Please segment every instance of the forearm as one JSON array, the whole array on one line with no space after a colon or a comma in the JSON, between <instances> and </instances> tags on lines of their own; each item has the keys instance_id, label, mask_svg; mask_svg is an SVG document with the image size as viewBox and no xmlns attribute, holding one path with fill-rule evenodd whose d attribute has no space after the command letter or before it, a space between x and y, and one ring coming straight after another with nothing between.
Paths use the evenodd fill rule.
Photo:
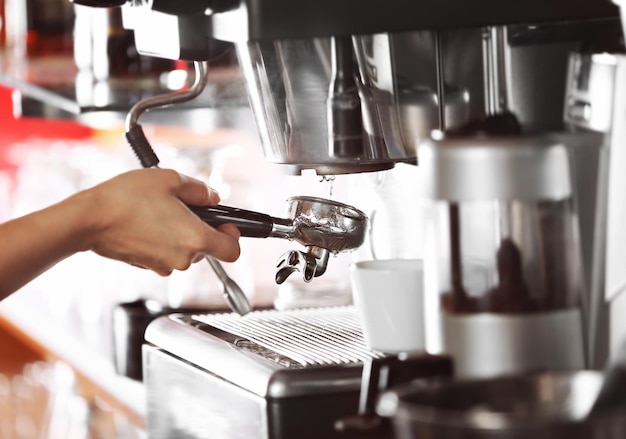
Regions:
<instances>
[{"instance_id":1,"label":"forearm","mask_svg":"<svg viewBox=\"0 0 626 439\"><path fill-rule=\"evenodd\" d=\"M70 198L40 211L15 219L0 225L0 301L49 268L67 257L79 251L89 249L88 241L90 224L86 220L86 212L88 200L81 193Z\"/></svg>"},{"instance_id":2,"label":"forearm","mask_svg":"<svg viewBox=\"0 0 626 439\"><path fill-rule=\"evenodd\" d=\"M157 169L142 169L123 174L77 194L59 203L42 210L0 225L0 300L13 292L58 262L77 252L90 250L102 256L152 270L161 275L168 275L174 270L184 270L207 254L225 261L235 261L239 255L239 232L234 226L226 224L216 230L203 222L188 209L186 205L204 206L218 204L219 196L203 183L169 170Z\"/></svg>"}]
</instances>

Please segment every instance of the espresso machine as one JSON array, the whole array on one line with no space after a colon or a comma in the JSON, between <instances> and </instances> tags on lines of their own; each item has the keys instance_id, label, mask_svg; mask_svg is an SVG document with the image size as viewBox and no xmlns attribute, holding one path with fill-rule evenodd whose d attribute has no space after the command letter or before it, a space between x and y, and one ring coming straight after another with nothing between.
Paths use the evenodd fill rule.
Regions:
<instances>
[{"instance_id":1,"label":"espresso machine","mask_svg":"<svg viewBox=\"0 0 626 439\"><path fill-rule=\"evenodd\" d=\"M391 172L395 166L412 166L420 170L421 186L407 189L407 203L428 199L425 269L426 315L415 316L426 323L427 352L390 357L367 348L354 307L254 311L243 317L235 314L175 314L158 319L147 328L144 350L144 380L149 394L148 427L150 437L227 438L392 437L379 418L371 422L372 384L362 378L376 368L376 392L400 381L426 377L446 378L484 377L546 369L570 370L603 367L614 345L626 332L619 324L622 305L623 213L621 171L624 84L623 36L618 7L607 0L447 1L371 1L167 0L79 0L82 5L122 8L125 27L133 30L138 51L144 55L193 61L202 77L212 39L231 43L237 54L266 158L297 174L307 169L323 175ZM361 422L336 423L359 412ZM165 98L161 103L174 105L178 100Z\"/></svg>"}]
</instances>

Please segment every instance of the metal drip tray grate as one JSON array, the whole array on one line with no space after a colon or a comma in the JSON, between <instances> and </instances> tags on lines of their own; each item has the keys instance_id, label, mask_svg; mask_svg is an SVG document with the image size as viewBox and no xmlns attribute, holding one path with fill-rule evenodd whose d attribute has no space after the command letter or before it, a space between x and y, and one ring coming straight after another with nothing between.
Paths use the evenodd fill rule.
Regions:
<instances>
[{"instance_id":1,"label":"metal drip tray grate","mask_svg":"<svg viewBox=\"0 0 626 439\"><path fill-rule=\"evenodd\" d=\"M288 358L302 366L325 365L338 365L362 362L374 358L382 358L383 354L371 350L367 347L362 332L360 318L353 306L341 307L301 309L279 311L273 310L252 312L243 317L236 314L217 314L193 315L192 319L246 340L266 350Z\"/></svg>"}]
</instances>

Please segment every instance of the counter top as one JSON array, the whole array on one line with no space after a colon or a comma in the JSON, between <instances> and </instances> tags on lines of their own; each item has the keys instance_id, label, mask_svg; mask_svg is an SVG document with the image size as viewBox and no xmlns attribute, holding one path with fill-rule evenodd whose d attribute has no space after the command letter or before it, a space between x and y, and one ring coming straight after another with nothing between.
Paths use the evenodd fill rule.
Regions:
<instances>
[{"instance_id":1,"label":"counter top","mask_svg":"<svg viewBox=\"0 0 626 439\"><path fill-rule=\"evenodd\" d=\"M108 404L124 412L135 425L142 428L145 424L146 404L146 393L143 384L120 375L114 369L112 361L105 353L102 345L98 345L88 342L89 335L84 332L80 338L72 328L70 319L57 320L38 305L42 302L34 300L34 293L22 290L0 303L0 324L26 344L46 358L63 361L70 365L79 376L87 380L102 394ZM95 339L98 335L92 334L91 337Z\"/></svg>"}]
</instances>

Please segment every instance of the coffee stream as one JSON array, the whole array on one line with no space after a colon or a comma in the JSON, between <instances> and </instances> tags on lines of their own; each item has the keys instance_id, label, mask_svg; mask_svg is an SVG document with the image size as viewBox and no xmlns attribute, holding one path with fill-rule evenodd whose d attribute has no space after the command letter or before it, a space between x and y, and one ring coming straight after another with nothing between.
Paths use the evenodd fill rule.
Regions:
<instances>
[{"instance_id":1,"label":"coffee stream","mask_svg":"<svg viewBox=\"0 0 626 439\"><path fill-rule=\"evenodd\" d=\"M322 183L327 182L328 184L329 195L328 198L332 200L333 198L334 186L336 178L336 176L334 175L322 175L321 178L320 182Z\"/></svg>"}]
</instances>

